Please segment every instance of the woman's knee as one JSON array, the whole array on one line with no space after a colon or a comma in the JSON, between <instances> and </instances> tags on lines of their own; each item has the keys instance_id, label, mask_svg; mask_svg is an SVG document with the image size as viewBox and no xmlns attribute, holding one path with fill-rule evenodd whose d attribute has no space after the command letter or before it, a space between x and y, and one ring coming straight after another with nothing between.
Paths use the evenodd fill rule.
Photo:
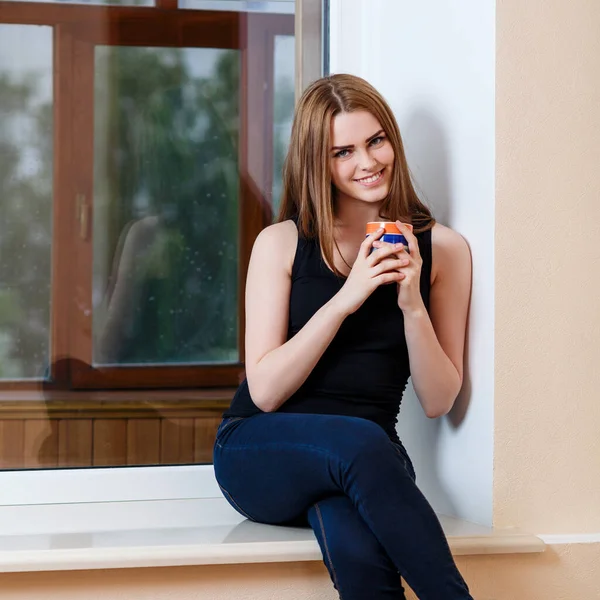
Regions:
<instances>
[{"instance_id":1,"label":"woman's knee","mask_svg":"<svg viewBox=\"0 0 600 600\"><path fill-rule=\"evenodd\" d=\"M372 562L374 558L378 556L382 549L377 539L362 519L358 511L347 496L340 495L331 497L316 503L309 510L308 516L311 525L324 551L324 558L331 561L333 566L340 565L347 567L354 565L358 568Z\"/></svg>"},{"instance_id":2,"label":"woman's knee","mask_svg":"<svg viewBox=\"0 0 600 600\"><path fill-rule=\"evenodd\" d=\"M362 597L359 592L365 585L367 589L395 589L401 594L400 576L390 559L376 537L368 527L348 497L344 496L334 496L317 503L308 511L309 520L321 547L324 561L339 592L352 590L353 597Z\"/></svg>"},{"instance_id":3,"label":"woman's knee","mask_svg":"<svg viewBox=\"0 0 600 600\"><path fill-rule=\"evenodd\" d=\"M371 421L359 418L349 418L349 422L344 423L344 427L340 427L339 433L350 443L345 446L350 455L345 457L354 460L362 458L369 460L382 456L392 448L391 442L387 434L382 427Z\"/></svg>"}]
</instances>

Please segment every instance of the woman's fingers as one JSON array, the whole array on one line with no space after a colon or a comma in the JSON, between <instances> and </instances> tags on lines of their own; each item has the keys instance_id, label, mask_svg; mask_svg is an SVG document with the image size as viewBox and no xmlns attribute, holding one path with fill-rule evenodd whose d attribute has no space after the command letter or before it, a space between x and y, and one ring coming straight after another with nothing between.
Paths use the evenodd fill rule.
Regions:
<instances>
[{"instance_id":1,"label":"woman's fingers","mask_svg":"<svg viewBox=\"0 0 600 600\"><path fill-rule=\"evenodd\" d=\"M417 239L413 232L412 226L406 224L396 220L396 224L400 231L407 241L408 245L408 250L412 256L420 257L420 253Z\"/></svg>"},{"instance_id":2,"label":"woman's fingers","mask_svg":"<svg viewBox=\"0 0 600 600\"><path fill-rule=\"evenodd\" d=\"M402 244L391 244L384 242L379 242L375 247L376 251L370 254L369 258L370 266L373 266L392 255L399 255L404 254L408 259L408 255L406 252L406 247Z\"/></svg>"},{"instance_id":3,"label":"woman's fingers","mask_svg":"<svg viewBox=\"0 0 600 600\"><path fill-rule=\"evenodd\" d=\"M397 271L402 268L408 266L410 263L409 259L401 258L390 258L381 261L373 268L374 270L375 276L379 275L382 273L390 271Z\"/></svg>"},{"instance_id":4,"label":"woman's fingers","mask_svg":"<svg viewBox=\"0 0 600 600\"><path fill-rule=\"evenodd\" d=\"M399 283L405 278L404 274L397 271L391 271L380 274L373 280L376 282L377 286L390 283Z\"/></svg>"},{"instance_id":5,"label":"woman's fingers","mask_svg":"<svg viewBox=\"0 0 600 600\"><path fill-rule=\"evenodd\" d=\"M361 244L359 253L364 257L362 258L367 258L371 252L372 244L380 238L385 232L384 228L380 228L371 234L367 235Z\"/></svg>"}]
</instances>

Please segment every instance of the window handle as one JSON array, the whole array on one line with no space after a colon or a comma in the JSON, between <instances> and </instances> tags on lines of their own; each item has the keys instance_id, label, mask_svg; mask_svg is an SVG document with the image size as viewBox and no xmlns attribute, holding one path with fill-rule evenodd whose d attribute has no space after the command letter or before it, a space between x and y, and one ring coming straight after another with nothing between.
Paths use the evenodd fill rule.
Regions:
<instances>
[{"instance_id":1,"label":"window handle","mask_svg":"<svg viewBox=\"0 0 600 600\"><path fill-rule=\"evenodd\" d=\"M87 240L89 236L90 207L85 194L79 194L76 195L77 211L77 219L79 223L79 232L81 240Z\"/></svg>"}]
</instances>

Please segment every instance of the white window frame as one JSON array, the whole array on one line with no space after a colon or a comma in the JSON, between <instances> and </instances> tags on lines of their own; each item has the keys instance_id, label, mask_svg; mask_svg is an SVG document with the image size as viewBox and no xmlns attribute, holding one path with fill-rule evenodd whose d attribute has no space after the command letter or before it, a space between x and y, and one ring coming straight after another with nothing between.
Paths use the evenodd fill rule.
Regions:
<instances>
[{"instance_id":1,"label":"white window frame","mask_svg":"<svg viewBox=\"0 0 600 600\"><path fill-rule=\"evenodd\" d=\"M0 471L0 506L138 501L153 500L169 500L220 497L220 491L216 482L212 465L187 465L181 466L118 467L110 468L45 469L11 471ZM296 0L295 22L296 50L296 94L312 81L328 71L328 26L329 0Z\"/></svg>"}]
</instances>

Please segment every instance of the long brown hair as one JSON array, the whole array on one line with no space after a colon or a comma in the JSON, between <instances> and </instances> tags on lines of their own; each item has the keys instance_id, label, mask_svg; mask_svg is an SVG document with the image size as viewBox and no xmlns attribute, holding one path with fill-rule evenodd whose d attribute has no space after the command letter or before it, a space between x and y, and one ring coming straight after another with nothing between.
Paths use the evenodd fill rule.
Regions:
<instances>
[{"instance_id":1,"label":"long brown hair","mask_svg":"<svg viewBox=\"0 0 600 600\"><path fill-rule=\"evenodd\" d=\"M331 130L332 119L339 113L363 110L369 112L379 121L391 144L394 152L394 165L390 190L381 207L381 218L392 221L401 219L412 223L416 234L432 228L435 222L430 211L419 199L412 183L397 122L388 104L375 88L362 78L346 74L336 74L316 80L303 93L298 103L293 124L290 143L284 166L282 198L278 221L297 218L299 234L306 238L318 238L326 262L337 272L333 259L335 242L334 233L334 203L335 189L332 183L330 164Z\"/></svg>"}]
</instances>

